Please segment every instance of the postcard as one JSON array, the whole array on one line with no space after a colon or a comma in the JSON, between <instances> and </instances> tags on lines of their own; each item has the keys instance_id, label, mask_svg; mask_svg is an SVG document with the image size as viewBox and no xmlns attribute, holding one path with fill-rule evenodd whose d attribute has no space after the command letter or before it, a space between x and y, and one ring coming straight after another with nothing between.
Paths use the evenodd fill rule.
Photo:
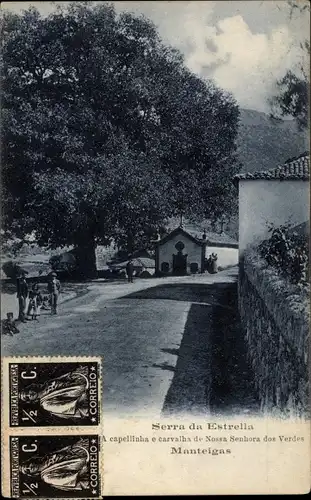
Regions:
<instances>
[{"instance_id":1,"label":"postcard","mask_svg":"<svg viewBox=\"0 0 311 500\"><path fill-rule=\"evenodd\" d=\"M2 2L2 129L1 296L2 492L5 498L77 499L149 495L304 494L310 491L311 471L310 432L310 292L309 251L310 177L309 123L310 61L310 2L302 0L240 1L154 1L130 2Z\"/></svg>"}]
</instances>

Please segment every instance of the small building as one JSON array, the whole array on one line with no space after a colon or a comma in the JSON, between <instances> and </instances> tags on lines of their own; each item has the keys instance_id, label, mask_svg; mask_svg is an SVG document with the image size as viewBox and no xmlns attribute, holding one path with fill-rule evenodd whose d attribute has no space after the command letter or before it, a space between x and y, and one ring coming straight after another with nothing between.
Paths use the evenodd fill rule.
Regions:
<instances>
[{"instance_id":1,"label":"small building","mask_svg":"<svg viewBox=\"0 0 311 500\"><path fill-rule=\"evenodd\" d=\"M234 182L239 191L239 251L241 256L248 245L255 244L265 239L268 235L268 225L273 224L277 226L288 223L294 226L308 221L310 212L309 201L309 154L305 153L297 157L289 160L282 165L270 170L251 173L244 173L234 176Z\"/></svg>"},{"instance_id":2,"label":"small building","mask_svg":"<svg viewBox=\"0 0 311 500\"><path fill-rule=\"evenodd\" d=\"M237 265L238 261L238 242L225 233L206 232L199 229L195 231L192 225L190 230L185 226L179 226L159 240L155 242L155 252L156 274L167 274L180 275L202 273L206 270L206 261L211 253L216 253L218 258L217 261L218 266L222 268Z\"/></svg>"},{"instance_id":3,"label":"small building","mask_svg":"<svg viewBox=\"0 0 311 500\"><path fill-rule=\"evenodd\" d=\"M229 235L223 231L219 232L211 231L204 231L205 238L206 242L206 251L205 258L208 259L212 252L217 255L217 266L223 269L228 267L233 266L238 264L238 242L233 238ZM186 226L184 226L187 232L198 238L202 231L190 229Z\"/></svg>"},{"instance_id":4,"label":"small building","mask_svg":"<svg viewBox=\"0 0 311 500\"><path fill-rule=\"evenodd\" d=\"M184 229L181 225L155 243L155 264L156 274L163 274L184 275L197 272L204 273L205 254L207 241L203 236L200 239L195 237Z\"/></svg>"}]
</instances>

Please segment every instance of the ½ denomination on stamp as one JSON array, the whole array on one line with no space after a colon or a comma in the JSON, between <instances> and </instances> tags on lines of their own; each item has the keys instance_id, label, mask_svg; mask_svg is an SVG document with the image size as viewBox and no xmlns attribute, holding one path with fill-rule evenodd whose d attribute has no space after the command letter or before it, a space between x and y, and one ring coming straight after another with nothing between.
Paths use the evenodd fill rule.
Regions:
<instances>
[{"instance_id":1,"label":"\u00bd denomination on stamp","mask_svg":"<svg viewBox=\"0 0 311 500\"><path fill-rule=\"evenodd\" d=\"M11 498L45 498L49 499L58 498L96 498L100 497L101 488L100 483L100 441L97 435L76 436L72 435L48 435L44 436L10 436L10 474Z\"/></svg>"},{"instance_id":2,"label":"\u00bd denomination on stamp","mask_svg":"<svg viewBox=\"0 0 311 500\"><path fill-rule=\"evenodd\" d=\"M21 362L13 362L8 364L9 376L9 419L11 427L84 426L99 425L100 407L99 401L100 389L100 361L89 361L29 362L24 358Z\"/></svg>"}]
</instances>

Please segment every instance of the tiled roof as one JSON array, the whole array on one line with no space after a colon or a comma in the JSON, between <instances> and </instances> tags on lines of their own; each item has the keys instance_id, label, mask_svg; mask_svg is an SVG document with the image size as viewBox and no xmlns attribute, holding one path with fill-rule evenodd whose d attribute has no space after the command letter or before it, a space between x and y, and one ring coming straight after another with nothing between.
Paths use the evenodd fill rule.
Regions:
<instances>
[{"instance_id":1,"label":"tiled roof","mask_svg":"<svg viewBox=\"0 0 311 500\"><path fill-rule=\"evenodd\" d=\"M150 258L142 257L138 257L140 258L136 258L132 259L133 266L136 267L154 268L155 266L155 260ZM128 260L120 263L111 264L110 266L111 268L120 269L124 269L129 261Z\"/></svg>"},{"instance_id":2,"label":"tiled roof","mask_svg":"<svg viewBox=\"0 0 311 500\"><path fill-rule=\"evenodd\" d=\"M284 164L273 169L265 171L261 171L250 173L245 173L237 174L233 179L236 184L240 180L253 180L257 179L270 180L276 179L281 180L309 180L310 176L310 172L309 163L310 158L308 153L305 153L297 157L287 160Z\"/></svg>"},{"instance_id":3,"label":"tiled roof","mask_svg":"<svg viewBox=\"0 0 311 500\"><path fill-rule=\"evenodd\" d=\"M178 226L173 230L166 234L159 240L155 243L158 245L161 245L165 243L171 239L173 237L178 234L180 234L190 239L199 245L203 246L203 240L194 235L184 228L184 226Z\"/></svg>"},{"instance_id":4,"label":"tiled roof","mask_svg":"<svg viewBox=\"0 0 311 500\"><path fill-rule=\"evenodd\" d=\"M34 278L38 278L39 274L39 271L41 271L41 277L47 276L51 270L51 268L48 262L43 262L37 261L39 262L12 261L15 263L21 268L27 272L27 278L29 279ZM1 279L5 279L10 277L10 276L6 274L5 270L1 268Z\"/></svg>"},{"instance_id":5,"label":"tiled roof","mask_svg":"<svg viewBox=\"0 0 311 500\"><path fill-rule=\"evenodd\" d=\"M226 245L224 244L233 245L238 245L237 241L227 234L223 232L219 233L208 231L205 232L207 242L216 246L217 244L221 244ZM196 232L192 230L187 230L186 228L186 231L192 235L197 239L202 239L202 232Z\"/></svg>"},{"instance_id":6,"label":"tiled roof","mask_svg":"<svg viewBox=\"0 0 311 500\"><path fill-rule=\"evenodd\" d=\"M200 230L195 231L192 225L192 229L190 229L186 226L176 228L172 231L164 236L161 240L159 240L158 244L163 244L179 232L189 237L201 246L205 242L210 246L230 247L234 248L238 248L238 242L225 233L224 232L220 233L212 232L205 232L206 236L206 240L202 240L203 232L204 231Z\"/></svg>"},{"instance_id":7,"label":"tiled roof","mask_svg":"<svg viewBox=\"0 0 311 500\"><path fill-rule=\"evenodd\" d=\"M140 257L136 259L144 266L142 267L149 268L154 268L155 264L155 260L151 258L144 257Z\"/></svg>"}]
</instances>

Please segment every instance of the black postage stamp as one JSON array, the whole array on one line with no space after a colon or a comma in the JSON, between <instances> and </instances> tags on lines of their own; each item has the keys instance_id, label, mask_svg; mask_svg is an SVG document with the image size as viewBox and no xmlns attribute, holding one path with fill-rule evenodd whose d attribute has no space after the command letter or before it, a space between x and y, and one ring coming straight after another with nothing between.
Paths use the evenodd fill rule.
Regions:
<instances>
[{"instance_id":1,"label":"black postage stamp","mask_svg":"<svg viewBox=\"0 0 311 500\"><path fill-rule=\"evenodd\" d=\"M10 436L10 476L11 498L45 498L49 499L56 498L99 498L101 494L100 471L100 439L98 435L85 435L79 436L67 435L23 436Z\"/></svg>"},{"instance_id":2,"label":"black postage stamp","mask_svg":"<svg viewBox=\"0 0 311 500\"><path fill-rule=\"evenodd\" d=\"M100 415L100 361L50 362L29 362L25 361L9 363L9 421L11 427L92 426L99 425Z\"/></svg>"}]
</instances>

